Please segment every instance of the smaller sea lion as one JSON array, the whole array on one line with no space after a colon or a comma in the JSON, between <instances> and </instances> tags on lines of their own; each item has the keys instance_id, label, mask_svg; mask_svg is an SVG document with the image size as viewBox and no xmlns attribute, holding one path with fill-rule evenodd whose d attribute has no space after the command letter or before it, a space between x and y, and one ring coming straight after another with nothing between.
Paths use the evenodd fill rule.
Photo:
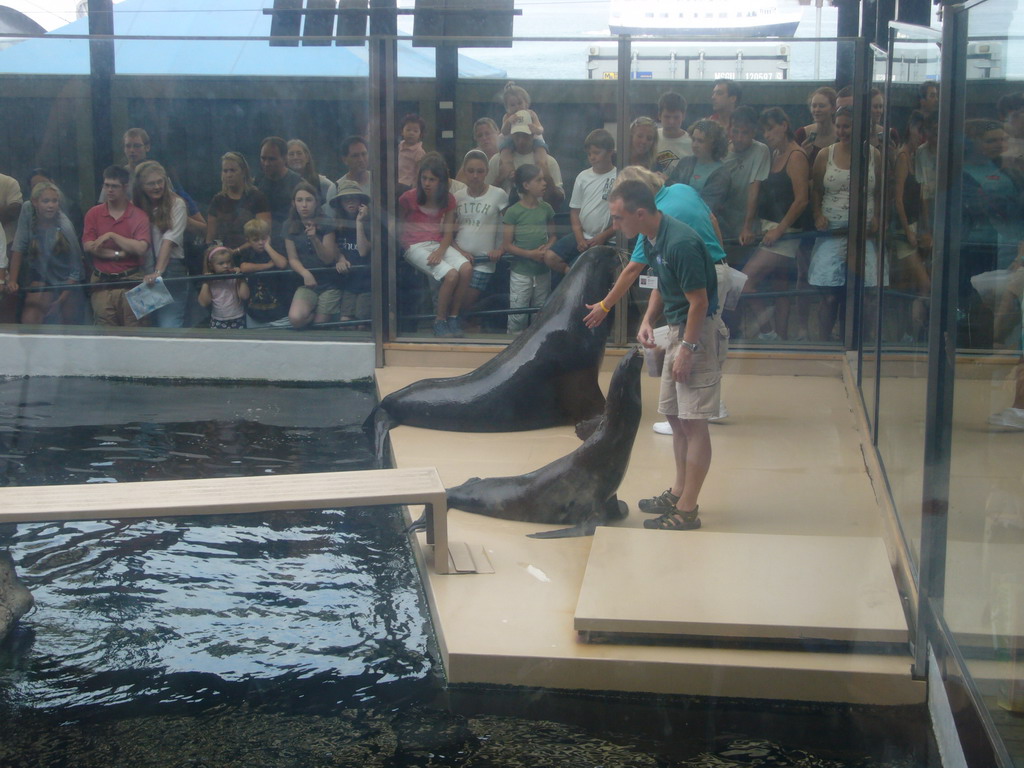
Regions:
<instances>
[{"instance_id":1,"label":"smaller sea lion","mask_svg":"<svg viewBox=\"0 0 1024 768\"><path fill-rule=\"evenodd\" d=\"M539 469L520 476L481 479L475 478L448 490L449 507L498 518L551 524L568 524L571 528L531 534L535 538L553 538L570 536L591 535L598 524L627 516L629 508L615 496L626 471L642 412L640 379L644 353L637 346L625 355L613 374L607 397L603 416L594 424L586 424L590 430L583 443L571 453Z\"/></svg>"}]
</instances>

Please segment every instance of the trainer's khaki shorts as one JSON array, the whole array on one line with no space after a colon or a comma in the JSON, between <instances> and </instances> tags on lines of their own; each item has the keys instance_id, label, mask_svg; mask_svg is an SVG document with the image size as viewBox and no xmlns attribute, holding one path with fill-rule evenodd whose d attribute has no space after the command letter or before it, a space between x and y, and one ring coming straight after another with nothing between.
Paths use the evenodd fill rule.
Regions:
<instances>
[{"instance_id":1,"label":"trainer's khaki shorts","mask_svg":"<svg viewBox=\"0 0 1024 768\"><path fill-rule=\"evenodd\" d=\"M693 365L686 383L676 382L672 376L673 361L681 348L679 341L683 326L670 326L667 351L662 374L658 409L660 414L689 420L706 419L718 415L720 404L722 349L727 342L728 332L719 318L705 317L698 350L693 353Z\"/></svg>"}]
</instances>

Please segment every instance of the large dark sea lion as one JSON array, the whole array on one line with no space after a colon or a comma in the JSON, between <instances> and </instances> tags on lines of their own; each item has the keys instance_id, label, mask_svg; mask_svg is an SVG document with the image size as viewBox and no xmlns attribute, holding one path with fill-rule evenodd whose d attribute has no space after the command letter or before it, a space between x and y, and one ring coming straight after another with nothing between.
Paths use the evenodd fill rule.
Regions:
<instances>
[{"instance_id":1,"label":"large dark sea lion","mask_svg":"<svg viewBox=\"0 0 1024 768\"><path fill-rule=\"evenodd\" d=\"M592 330L584 325L585 304L593 304L602 299L613 285L618 256L614 248L597 245L583 253L534 319L533 323L499 354L469 374L455 377L420 380L383 398L364 423L364 430L376 439L379 455L387 429L400 424L451 431L478 432L522 431L576 423L600 414L605 401L596 380L612 323L610 319Z\"/></svg>"},{"instance_id":2,"label":"large dark sea lion","mask_svg":"<svg viewBox=\"0 0 1024 768\"><path fill-rule=\"evenodd\" d=\"M623 502L617 501L616 492L625 474L641 416L641 396L640 377L643 364L643 351L635 347L621 361L613 374L603 415L589 426L592 430L575 451L537 470L520 476L470 480L447 491L450 508L500 518L550 524L567 524L572 528L530 535L540 538L591 535L599 523L624 517L628 512Z\"/></svg>"}]
</instances>

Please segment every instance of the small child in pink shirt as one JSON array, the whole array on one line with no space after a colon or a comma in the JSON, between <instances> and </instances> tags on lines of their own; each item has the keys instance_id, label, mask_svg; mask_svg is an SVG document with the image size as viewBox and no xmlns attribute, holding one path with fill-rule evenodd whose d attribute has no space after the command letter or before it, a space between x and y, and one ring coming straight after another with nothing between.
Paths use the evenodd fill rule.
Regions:
<instances>
[{"instance_id":1,"label":"small child in pink shirt","mask_svg":"<svg viewBox=\"0 0 1024 768\"><path fill-rule=\"evenodd\" d=\"M209 281L203 283L198 294L198 303L204 307L211 307L210 327L217 329L246 329L245 301L250 297L249 287L244 278L239 277L233 280ZM213 246L206 254L206 274L220 274L241 273L234 264L232 250L224 246Z\"/></svg>"},{"instance_id":2,"label":"small child in pink shirt","mask_svg":"<svg viewBox=\"0 0 1024 768\"><path fill-rule=\"evenodd\" d=\"M420 162L426 153L423 147L422 139L426 129L425 122L418 114L410 113L402 118L401 130L402 138L399 144L397 161L399 194L415 186L417 179L417 170Z\"/></svg>"}]
</instances>

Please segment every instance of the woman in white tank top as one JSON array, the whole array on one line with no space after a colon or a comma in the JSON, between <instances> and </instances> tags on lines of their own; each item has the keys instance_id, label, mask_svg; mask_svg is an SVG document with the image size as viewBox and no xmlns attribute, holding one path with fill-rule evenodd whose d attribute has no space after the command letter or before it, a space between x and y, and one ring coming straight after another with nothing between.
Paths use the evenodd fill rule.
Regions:
<instances>
[{"instance_id":1,"label":"woman in white tank top","mask_svg":"<svg viewBox=\"0 0 1024 768\"><path fill-rule=\"evenodd\" d=\"M812 174L812 203L816 228L821 232L849 227L852 151L851 140L853 121L852 111L847 107L840 107L833 118L838 141L817 154ZM819 237L815 242L808 273L808 284L824 289L819 310L819 339L829 341L836 320L847 276L847 235ZM877 232L878 224L876 214L880 186L877 172L880 162L878 150L871 148L867 185L872 192L867 199L868 234ZM877 286L877 267L873 240L869 238L866 242L865 257L866 286Z\"/></svg>"}]
</instances>

